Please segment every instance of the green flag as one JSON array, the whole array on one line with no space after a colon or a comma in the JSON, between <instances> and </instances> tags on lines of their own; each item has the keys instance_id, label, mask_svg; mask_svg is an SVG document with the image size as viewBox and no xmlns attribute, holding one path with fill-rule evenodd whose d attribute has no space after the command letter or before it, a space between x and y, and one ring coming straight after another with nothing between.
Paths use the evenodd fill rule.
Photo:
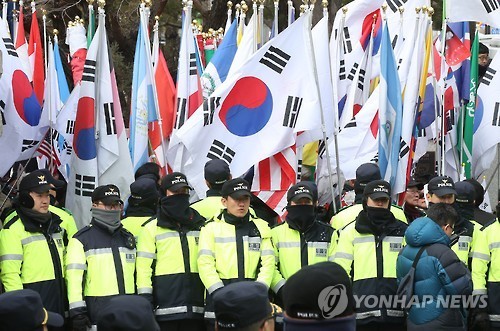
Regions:
<instances>
[{"instance_id":1,"label":"green flag","mask_svg":"<svg viewBox=\"0 0 500 331\"><path fill-rule=\"evenodd\" d=\"M476 29L474 41L472 46L471 59L470 63L471 67L470 74L470 88L469 101L465 108L462 116L463 120L463 134L459 135L462 137L461 142L461 150L462 164L465 164L465 176L467 179L471 178L472 147L473 145L474 121L474 115L476 107L476 99L478 84L478 59L479 43L478 30Z\"/></svg>"}]
</instances>

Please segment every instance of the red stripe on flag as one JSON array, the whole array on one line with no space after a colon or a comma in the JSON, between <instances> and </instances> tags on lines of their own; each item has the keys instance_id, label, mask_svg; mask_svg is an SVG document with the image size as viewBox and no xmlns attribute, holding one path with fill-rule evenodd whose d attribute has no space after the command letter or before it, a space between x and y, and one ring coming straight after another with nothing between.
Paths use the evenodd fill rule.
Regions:
<instances>
[{"instance_id":1,"label":"red stripe on flag","mask_svg":"<svg viewBox=\"0 0 500 331\"><path fill-rule=\"evenodd\" d=\"M259 162L258 166L259 168L259 187L260 191L269 191L271 188L271 177L270 160L269 158Z\"/></svg>"}]
</instances>

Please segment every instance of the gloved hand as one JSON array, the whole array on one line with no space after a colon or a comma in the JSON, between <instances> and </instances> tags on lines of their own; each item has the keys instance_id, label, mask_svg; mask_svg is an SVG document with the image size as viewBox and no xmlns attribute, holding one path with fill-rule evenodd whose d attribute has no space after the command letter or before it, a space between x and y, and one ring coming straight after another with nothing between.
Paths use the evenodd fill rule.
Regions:
<instances>
[{"instance_id":1,"label":"gloved hand","mask_svg":"<svg viewBox=\"0 0 500 331\"><path fill-rule=\"evenodd\" d=\"M72 330L75 331L87 331L87 328L91 328L91 324L89 318L84 314L80 314L71 318L71 322Z\"/></svg>"},{"instance_id":2,"label":"gloved hand","mask_svg":"<svg viewBox=\"0 0 500 331\"><path fill-rule=\"evenodd\" d=\"M471 312L471 313L469 325L469 330L474 331L486 331L490 330L490 324L488 312L480 311L473 312L475 311Z\"/></svg>"}]
</instances>

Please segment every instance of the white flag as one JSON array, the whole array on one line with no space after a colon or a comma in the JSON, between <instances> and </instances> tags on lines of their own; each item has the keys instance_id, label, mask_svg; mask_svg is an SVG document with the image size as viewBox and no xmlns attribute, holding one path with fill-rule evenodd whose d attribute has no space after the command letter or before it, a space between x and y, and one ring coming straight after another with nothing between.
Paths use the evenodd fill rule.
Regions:
<instances>
[{"instance_id":1,"label":"white flag","mask_svg":"<svg viewBox=\"0 0 500 331\"><path fill-rule=\"evenodd\" d=\"M449 22L474 21L484 23L496 27L500 27L500 0L446 0L446 12Z\"/></svg>"},{"instance_id":2,"label":"white flag","mask_svg":"<svg viewBox=\"0 0 500 331\"><path fill-rule=\"evenodd\" d=\"M472 164L474 177L477 178L481 176L485 170L490 167L495 155L496 146L500 141L500 94L497 92L500 91L500 55L497 53L480 82L478 89L476 108L474 115L474 124L473 155ZM494 150L492 153L490 149Z\"/></svg>"},{"instance_id":3,"label":"white flag","mask_svg":"<svg viewBox=\"0 0 500 331\"><path fill-rule=\"evenodd\" d=\"M221 158L229 163L233 176L240 176L261 160L273 155L294 144L296 133L301 131L314 130L320 128L319 98L314 75L309 23L309 13L307 13L263 47L239 70L225 81L190 119L173 135L173 140L182 143L187 149L191 157L185 167L185 173L196 190L201 193L205 187L203 177L203 165L210 159Z\"/></svg>"}]
</instances>

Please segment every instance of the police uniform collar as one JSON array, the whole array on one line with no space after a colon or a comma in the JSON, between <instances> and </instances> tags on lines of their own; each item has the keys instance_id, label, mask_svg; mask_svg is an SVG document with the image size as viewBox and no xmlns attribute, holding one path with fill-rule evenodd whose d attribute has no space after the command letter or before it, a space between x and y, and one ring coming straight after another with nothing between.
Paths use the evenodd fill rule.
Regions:
<instances>
[{"instance_id":1,"label":"police uniform collar","mask_svg":"<svg viewBox=\"0 0 500 331\"><path fill-rule=\"evenodd\" d=\"M42 232L46 229L48 233L55 233L61 231L60 225L62 221L60 217L56 214L49 211L51 216L51 220L45 224L36 221L26 215L21 209L23 207L16 209L16 211L20 219L23 224L26 231L32 233Z\"/></svg>"}]
</instances>

